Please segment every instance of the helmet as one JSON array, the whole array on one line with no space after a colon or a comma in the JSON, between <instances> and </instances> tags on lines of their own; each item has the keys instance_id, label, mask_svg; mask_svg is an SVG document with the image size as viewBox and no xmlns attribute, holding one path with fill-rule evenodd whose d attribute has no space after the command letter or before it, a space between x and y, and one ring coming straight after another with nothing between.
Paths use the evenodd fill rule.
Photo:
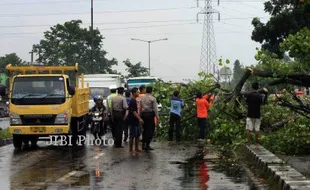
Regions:
<instances>
[{"instance_id":1,"label":"helmet","mask_svg":"<svg viewBox=\"0 0 310 190\"><path fill-rule=\"evenodd\" d=\"M93 99L95 103L96 102L99 100L103 101L103 97L100 95L95 95Z\"/></svg>"}]
</instances>

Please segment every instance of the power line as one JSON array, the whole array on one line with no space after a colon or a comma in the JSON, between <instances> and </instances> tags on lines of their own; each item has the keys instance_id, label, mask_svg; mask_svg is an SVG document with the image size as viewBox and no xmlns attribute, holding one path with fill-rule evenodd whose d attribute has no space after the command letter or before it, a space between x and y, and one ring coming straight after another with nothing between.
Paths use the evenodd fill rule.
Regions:
<instances>
[{"instance_id":1,"label":"power line","mask_svg":"<svg viewBox=\"0 0 310 190\"><path fill-rule=\"evenodd\" d=\"M112 37L115 36L115 37L120 36L125 36L142 35L146 35L144 36L151 35L193 35L202 34L200 33L202 32L181 33L183 32L174 32L170 33L129 33L123 34L107 33L106 32L104 36ZM28 35L32 35L43 34L39 32L29 32L27 33L8 33L4 35L0 35L0 37L4 38L7 37L31 37ZM229 30L226 28L221 28L221 31L225 31L223 32L217 32L217 34L237 34L235 33L242 34L248 34L247 32L239 30L240 31L233 30ZM218 28L218 27L219 26L215 27Z\"/></svg>"},{"instance_id":2,"label":"power line","mask_svg":"<svg viewBox=\"0 0 310 190\"><path fill-rule=\"evenodd\" d=\"M107 25L130 24L143 24L160 23L179 22L193 22L196 20L192 19L186 19L184 20L174 20L148 21L137 21L119 22L103 22L95 23L93 24L100 25ZM52 24L40 24L36 25L0 25L0 28L20 28L27 27L31 28L40 27L50 27L54 25ZM243 20L256 18L254 17L232 17L230 18L221 18L221 20ZM88 25L91 23L82 23L82 25ZM268 17L256 17L258 18L270 18ZM227 15L230 16L232 15Z\"/></svg>"},{"instance_id":3,"label":"power line","mask_svg":"<svg viewBox=\"0 0 310 190\"><path fill-rule=\"evenodd\" d=\"M190 33L157 33L149 34L143 33L137 34L139 33L133 34L105 34L105 36L110 38L111 37L129 36L142 36L140 35L149 36L167 35L174 35L172 36L179 35L199 35L202 33L200 32L194 32ZM12 39L15 38L22 38L27 37L25 38L33 37L37 38L37 34L43 34L41 33L31 33L33 34L23 35L24 34L18 35L9 35L1 36L0 34L0 38ZM223 32L217 32L217 35L231 35L240 34L244 35L245 34L249 34L243 31L229 31L226 29L222 29L227 31Z\"/></svg>"},{"instance_id":4,"label":"power line","mask_svg":"<svg viewBox=\"0 0 310 190\"><path fill-rule=\"evenodd\" d=\"M110 25L127 24L141 24L158 23L176 22L187 22L191 21L193 22L196 20L192 19L187 19L185 20L171 20L153 21L138 21L120 22L103 22L95 23L93 24L100 25ZM44 24L40 24L38 25L3 25L1 26L0 24L0 28L12 28L27 27L31 27L29 28L36 27L49 27L53 25L51 23L50 25ZM88 25L91 23L82 23L82 25Z\"/></svg>"},{"instance_id":5,"label":"power line","mask_svg":"<svg viewBox=\"0 0 310 190\"><path fill-rule=\"evenodd\" d=\"M6 3L0 4L0 6L23 6L38 5L55 4L59 4L76 3L89 3L89 1L87 0L68 0L64 1L54 1L40 2L36 2L18 3ZM260 0L222 0L221 2L233 3L240 2L258 3L264 3L264 1ZM98 2L109 2L109 0L95 0Z\"/></svg>"},{"instance_id":6,"label":"power line","mask_svg":"<svg viewBox=\"0 0 310 190\"><path fill-rule=\"evenodd\" d=\"M144 24L149 23L147 24L155 23L159 23L164 22L162 23L173 22L187 22L189 23L185 23L179 24L159 25L155 25L139 26L135 26L120 28L113 28L99 29L102 30L118 30L122 29L141 28L146 28L151 27L149 28L156 27L175 26L181 25L196 24L193 22L189 22L187 21L195 21L193 20L190 19L186 20L177 20L157 21L139 22L140 21L134 22L118 22L110 23L112 22L102 23L95 23L96 25L100 25L119 24L129 24L136 23L136 24L140 23ZM12 26L9 25L5 26L0 26L0 28L9 28L28 27L30 28L35 27L39 27L46 26L50 27L52 25L10 25ZM252 19L256 17L237 17L235 18L225 18L221 19L222 21L225 20L235 20L233 19L241 20ZM234 26L238 27L242 27L243 26L234 25L229 23L223 22L218 22L220 23ZM6 33L10 35L15 34L21 34L19 33ZM269 18L267 17L257 17L260 18ZM83 23L86 24L90 24L88 23ZM21 33L24 34L26 33Z\"/></svg>"},{"instance_id":7,"label":"power line","mask_svg":"<svg viewBox=\"0 0 310 190\"><path fill-rule=\"evenodd\" d=\"M244 14L250 15L255 17L256 16L248 12L244 12L237 9L229 8L228 8L224 6L220 6L223 8L231 11L238 12Z\"/></svg>"},{"instance_id":8,"label":"power line","mask_svg":"<svg viewBox=\"0 0 310 190\"><path fill-rule=\"evenodd\" d=\"M124 27L116 28L99 28L100 31L105 31L112 30L110 31L117 30L131 29L142 28L146 28L165 27L178 26L189 25L197 24L193 22L188 22L186 23L187 20L171 20L172 22L177 21L184 21L185 23L174 24L158 25L137 26ZM14 37L19 35L32 34L42 34L47 31L43 31L41 32L36 32L10 33L4 33L0 34L1 37L9 36L13 36ZM220 20L224 20L241 19L243 20L246 19L253 19L254 17L238 17L236 18L224 18ZM243 26L240 26L236 25L221 21L222 22L217 22L219 23L227 25L231 25L239 28ZM28 25L28 27L39 26L51 26L49 25ZM168 20L166 21L155 21L153 22L171 22ZM24 26L14 25L16 26L11 26L14 27L22 27ZM110 24L109 22L107 23L100 23L103 24ZM11 27L9 26L0 26L1 27ZM148 23L152 23L153 21L148 21L150 22ZM258 17L261 18L267 18L265 17ZM130 23L131 22L126 22L126 24ZM237 32L239 31L235 31L233 32ZM188 21L190 21L189 19ZM138 23L137 21L136 23ZM114 24L116 24L115 22ZM141 35L143 35L142 33Z\"/></svg>"},{"instance_id":9,"label":"power line","mask_svg":"<svg viewBox=\"0 0 310 190\"><path fill-rule=\"evenodd\" d=\"M13 17L25 17L42 16L52 16L69 15L76 15L89 14L89 12L78 12L74 13L41 13L23 14L0 14L0 17L6 18ZM193 7L185 7L181 8L171 8L155 9L133 10L115 11L108 11L96 12L93 14L102 14L119 13L124 13L141 12L147 12L164 11L168 11L186 9L193 9Z\"/></svg>"},{"instance_id":10,"label":"power line","mask_svg":"<svg viewBox=\"0 0 310 190\"><path fill-rule=\"evenodd\" d=\"M176 24L158 25L141 26L126 27L120 28L101 28L101 29L99 28L100 31L115 30L129 29L140 28L147 28L162 27L179 26L186 25L197 24L193 22L191 22L189 23ZM41 31L43 32L31 32L15 33L6 33L0 34L1 35L11 35L28 34L42 34L46 31Z\"/></svg>"},{"instance_id":11,"label":"power line","mask_svg":"<svg viewBox=\"0 0 310 190\"><path fill-rule=\"evenodd\" d=\"M75 3L89 3L89 1L87 0L67 0L65 1L56 1L40 2L35 2L19 3L6 3L0 4L0 6L12 6L29 5L36 5L53 4L58 4ZM105 2L108 0L95 0L97 1Z\"/></svg>"}]
</instances>

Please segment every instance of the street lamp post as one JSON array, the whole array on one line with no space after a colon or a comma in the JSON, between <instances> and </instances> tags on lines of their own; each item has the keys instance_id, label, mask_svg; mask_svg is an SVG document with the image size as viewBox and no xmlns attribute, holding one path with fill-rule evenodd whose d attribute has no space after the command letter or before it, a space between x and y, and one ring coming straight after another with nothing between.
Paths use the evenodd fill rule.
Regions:
<instances>
[{"instance_id":1,"label":"street lamp post","mask_svg":"<svg viewBox=\"0 0 310 190\"><path fill-rule=\"evenodd\" d=\"M92 74L94 73L93 66L94 59L93 52L94 41L93 37L94 39L93 32L93 0L91 0L91 74Z\"/></svg>"},{"instance_id":2,"label":"street lamp post","mask_svg":"<svg viewBox=\"0 0 310 190\"><path fill-rule=\"evenodd\" d=\"M144 40L139 39L131 38L131 40L140 41L148 43L148 47L149 53L148 51L149 55L149 76L151 76L151 57L150 59L151 51L151 43L159 41L168 40L168 38L161 39L155 40L150 41Z\"/></svg>"}]
</instances>

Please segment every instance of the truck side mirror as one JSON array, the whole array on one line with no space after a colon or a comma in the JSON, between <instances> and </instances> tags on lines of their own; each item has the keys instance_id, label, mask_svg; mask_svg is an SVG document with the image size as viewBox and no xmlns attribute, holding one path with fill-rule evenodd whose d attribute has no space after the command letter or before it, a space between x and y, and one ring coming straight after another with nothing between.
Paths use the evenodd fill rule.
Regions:
<instances>
[{"instance_id":1,"label":"truck side mirror","mask_svg":"<svg viewBox=\"0 0 310 190\"><path fill-rule=\"evenodd\" d=\"M5 96L6 94L6 87L4 86L0 86L0 94L1 96Z\"/></svg>"},{"instance_id":2,"label":"truck side mirror","mask_svg":"<svg viewBox=\"0 0 310 190\"><path fill-rule=\"evenodd\" d=\"M68 88L68 92L71 96L75 95L75 89L69 86Z\"/></svg>"}]
</instances>

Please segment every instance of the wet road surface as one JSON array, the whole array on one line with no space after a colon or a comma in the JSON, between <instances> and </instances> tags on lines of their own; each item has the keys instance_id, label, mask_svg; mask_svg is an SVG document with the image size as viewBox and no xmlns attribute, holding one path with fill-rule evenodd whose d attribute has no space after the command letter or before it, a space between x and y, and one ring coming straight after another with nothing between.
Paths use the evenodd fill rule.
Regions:
<instances>
[{"instance_id":1,"label":"wet road surface","mask_svg":"<svg viewBox=\"0 0 310 190\"><path fill-rule=\"evenodd\" d=\"M189 189L251 189L248 177L244 173L237 165L232 165L226 166L219 161L219 156L215 151L192 145L169 145L168 142L154 142L153 146L155 150L149 153L129 153L127 144L125 148L117 149L110 146L88 146L81 148L47 146L45 142L40 142L38 148L26 148L22 151L14 149L12 145L0 147L0 189L79 189L161 189L166 190Z\"/></svg>"},{"instance_id":2,"label":"wet road surface","mask_svg":"<svg viewBox=\"0 0 310 190\"><path fill-rule=\"evenodd\" d=\"M301 173L305 176L310 179L310 155L305 155L291 156L279 155L279 157L283 159L286 162L292 167L296 169L297 171Z\"/></svg>"}]
</instances>

